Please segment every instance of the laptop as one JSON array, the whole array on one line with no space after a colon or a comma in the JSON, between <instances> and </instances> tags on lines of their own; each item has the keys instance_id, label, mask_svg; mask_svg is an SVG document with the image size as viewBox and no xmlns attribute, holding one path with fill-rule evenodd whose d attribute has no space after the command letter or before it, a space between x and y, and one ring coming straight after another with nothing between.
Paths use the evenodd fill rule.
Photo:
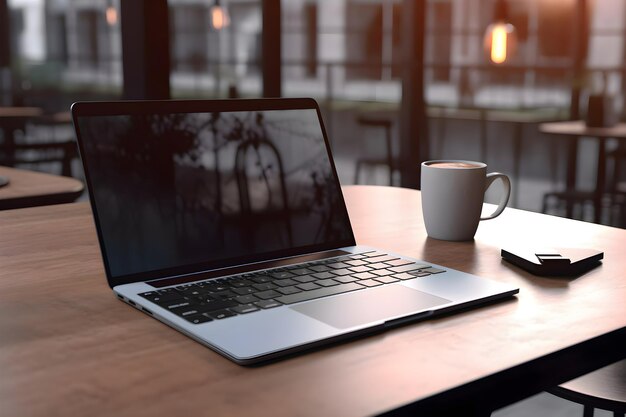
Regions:
<instances>
[{"instance_id":1,"label":"laptop","mask_svg":"<svg viewBox=\"0 0 626 417\"><path fill-rule=\"evenodd\" d=\"M359 246L355 241L319 107L313 99L257 99L251 100L78 102L71 108L108 284L120 300L179 331L243 366L265 361L326 344L512 296L518 292L517 288L378 248Z\"/></svg>"}]
</instances>

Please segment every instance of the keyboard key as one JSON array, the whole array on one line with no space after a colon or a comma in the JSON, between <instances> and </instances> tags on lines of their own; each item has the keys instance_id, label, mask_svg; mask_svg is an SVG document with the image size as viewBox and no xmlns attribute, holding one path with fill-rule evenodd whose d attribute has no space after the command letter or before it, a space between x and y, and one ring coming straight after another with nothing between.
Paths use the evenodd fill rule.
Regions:
<instances>
[{"instance_id":1,"label":"keyboard key","mask_svg":"<svg viewBox=\"0 0 626 417\"><path fill-rule=\"evenodd\" d=\"M196 287L195 289L191 289L183 293L185 297L199 297L204 295L208 292L207 291L201 288Z\"/></svg>"},{"instance_id":2,"label":"keyboard key","mask_svg":"<svg viewBox=\"0 0 626 417\"><path fill-rule=\"evenodd\" d=\"M254 302L259 301L259 299L253 295L243 295L245 296L240 296L235 298L234 300L241 304L249 304Z\"/></svg>"},{"instance_id":3,"label":"keyboard key","mask_svg":"<svg viewBox=\"0 0 626 417\"><path fill-rule=\"evenodd\" d=\"M212 319L202 314L196 314L198 315L194 315L185 317L185 319L194 324L199 324L212 321Z\"/></svg>"},{"instance_id":4,"label":"keyboard key","mask_svg":"<svg viewBox=\"0 0 626 417\"><path fill-rule=\"evenodd\" d=\"M412 279L416 277L415 276L411 274L404 272L406 273L395 274L391 276L393 277L402 280Z\"/></svg>"},{"instance_id":5,"label":"keyboard key","mask_svg":"<svg viewBox=\"0 0 626 417\"><path fill-rule=\"evenodd\" d=\"M175 287L175 290L179 292L180 293L184 294L195 290L199 290L199 287L194 284L185 284L187 285L183 285Z\"/></svg>"},{"instance_id":6,"label":"keyboard key","mask_svg":"<svg viewBox=\"0 0 626 417\"><path fill-rule=\"evenodd\" d=\"M238 280L233 280L229 282L229 283L231 287L239 288L251 286L254 282L250 280L244 279L236 279Z\"/></svg>"},{"instance_id":7,"label":"keyboard key","mask_svg":"<svg viewBox=\"0 0 626 417\"><path fill-rule=\"evenodd\" d=\"M313 266L309 266L308 268L316 272L325 272L330 270L332 269L324 265L315 265Z\"/></svg>"},{"instance_id":8,"label":"keyboard key","mask_svg":"<svg viewBox=\"0 0 626 417\"><path fill-rule=\"evenodd\" d=\"M267 283L273 281L271 280L273 279L266 275L257 275L251 278L250 278L253 282L261 284L262 283Z\"/></svg>"},{"instance_id":9,"label":"keyboard key","mask_svg":"<svg viewBox=\"0 0 626 417\"><path fill-rule=\"evenodd\" d=\"M367 279L376 278L377 276L371 273L367 272L362 272L364 273L359 273L352 275L355 277L360 280L363 279Z\"/></svg>"},{"instance_id":10,"label":"keyboard key","mask_svg":"<svg viewBox=\"0 0 626 417\"><path fill-rule=\"evenodd\" d=\"M295 286L288 286L290 287L278 288L276 291L280 292L281 294L288 295L298 293L303 291Z\"/></svg>"},{"instance_id":11,"label":"keyboard key","mask_svg":"<svg viewBox=\"0 0 626 417\"><path fill-rule=\"evenodd\" d=\"M239 295L241 295L229 290L224 290L226 291L222 291L210 294L206 297L210 300L221 300L233 298Z\"/></svg>"},{"instance_id":12,"label":"keyboard key","mask_svg":"<svg viewBox=\"0 0 626 417\"><path fill-rule=\"evenodd\" d=\"M381 256L372 257L368 258L369 263L370 262L386 262L399 259L397 256L387 255L383 255Z\"/></svg>"},{"instance_id":13,"label":"keyboard key","mask_svg":"<svg viewBox=\"0 0 626 417\"><path fill-rule=\"evenodd\" d=\"M423 272L432 274L436 274L446 272L445 270L432 267L429 268L423 269L420 271Z\"/></svg>"},{"instance_id":14,"label":"keyboard key","mask_svg":"<svg viewBox=\"0 0 626 417\"><path fill-rule=\"evenodd\" d=\"M188 317L189 316L198 315L202 312L200 310L193 307L188 308L184 309L179 309L174 311L175 313L184 318Z\"/></svg>"},{"instance_id":15,"label":"keyboard key","mask_svg":"<svg viewBox=\"0 0 626 417\"><path fill-rule=\"evenodd\" d=\"M231 311L233 311L240 314L244 314L256 311L260 310L259 309L259 308L253 304L245 304L247 305L243 305L236 307L231 308Z\"/></svg>"},{"instance_id":16,"label":"keyboard key","mask_svg":"<svg viewBox=\"0 0 626 417\"><path fill-rule=\"evenodd\" d=\"M263 309L268 309L277 307L281 305L283 305L282 304L274 300L264 300L254 303L254 304L259 307Z\"/></svg>"},{"instance_id":17,"label":"keyboard key","mask_svg":"<svg viewBox=\"0 0 626 417\"><path fill-rule=\"evenodd\" d=\"M401 266L411 264L415 262L403 259L392 259L394 260L389 260L383 261L387 264L391 266Z\"/></svg>"},{"instance_id":18,"label":"keyboard key","mask_svg":"<svg viewBox=\"0 0 626 417\"><path fill-rule=\"evenodd\" d=\"M375 280L386 284L394 282L398 282L399 280L390 276L382 276L384 277L380 277L374 278Z\"/></svg>"},{"instance_id":19,"label":"keyboard key","mask_svg":"<svg viewBox=\"0 0 626 417\"><path fill-rule=\"evenodd\" d=\"M342 276L340 277L334 277L333 279L341 283L346 283L353 282L358 280L359 279L353 276Z\"/></svg>"},{"instance_id":20,"label":"keyboard key","mask_svg":"<svg viewBox=\"0 0 626 417\"><path fill-rule=\"evenodd\" d=\"M335 262L327 264L327 266L333 269L337 269L346 268L350 266L350 265L347 264L342 262Z\"/></svg>"},{"instance_id":21,"label":"keyboard key","mask_svg":"<svg viewBox=\"0 0 626 417\"><path fill-rule=\"evenodd\" d=\"M183 299L183 297L180 293L176 292L160 294L153 292L139 294L143 297L159 305L165 303L172 301ZM151 294L146 296L145 294Z\"/></svg>"},{"instance_id":22,"label":"keyboard key","mask_svg":"<svg viewBox=\"0 0 626 417\"><path fill-rule=\"evenodd\" d=\"M356 267L352 267L348 269L352 271L353 272L359 273L364 272L371 271L371 269L365 266L358 266Z\"/></svg>"},{"instance_id":23,"label":"keyboard key","mask_svg":"<svg viewBox=\"0 0 626 417\"><path fill-rule=\"evenodd\" d=\"M204 312L210 312L224 309L237 306L239 304L235 301L231 300L216 300L195 307Z\"/></svg>"},{"instance_id":24,"label":"keyboard key","mask_svg":"<svg viewBox=\"0 0 626 417\"><path fill-rule=\"evenodd\" d=\"M296 287L305 291L308 291L316 289L321 288L320 286L312 282L306 282L308 283L303 283L296 286Z\"/></svg>"},{"instance_id":25,"label":"keyboard key","mask_svg":"<svg viewBox=\"0 0 626 417\"><path fill-rule=\"evenodd\" d=\"M365 253L362 254L369 258L370 258L382 256L386 256L387 254L375 251L371 252Z\"/></svg>"},{"instance_id":26,"label":"keyboard key","mask_svg":"<svg viewBox=\"0 0 626 417\"><path fill-rule=\"evenodd\" d=\"M236 288L232 289L232 292L236 293L238 295L247 295L253 293L257 291L253 288L251 287L245 287L243 288Z\"/></svg>"},{"instance_id":27,"label":"keyboard key","mask_svg":"<svg viewBox=\"0 0 626 417\"><path fill-rule=\"evenodd\" d=\"M381 282L370 279L369 280L365 280L359 281L359 284L364 285L368 287L372 287L382 285L382 283Z\"/></svg>"},{"instance_id":28,"label":"keyboard key","mask_svg":"<svg viewBox=\"0 0 626 417\"><path fill-rule=\"evenodd\" d=\"M221 283L213 282L209 284L206 284L203 288L209 291L214 292L218 292L228 290L230 289L230 287L224 283Z\"/></svg>"},{"instance_id":29,"label":"keyboard key","mask_svg":"<svg viewBox=\"0 0 626 417\"><path fill-rule=\"evenodd\" d=\"M353 273L353 272L347 269L338 269L331 271L332 274L340 276L349 275Z\"/></svg>"},{"instance_id":30,"label":"keyboard key","mask_svg":"<svg viewBox=\"0 0 626 417\"><path fill-rule=\"evenodd\" d=\"M392 271L396 273L406 272L430 267L430 265L418 264L412 263L414 264L405 265L396 267L388 268Z\"/></svg>"},{"instance_id":31,"label":"keyboard key","mask_svg":"<svg viewBox=\"0 0 626 417\"><path fill-rule=\"evenodd\" d=\"M312 273L315 271L312 271L306 268L298 268L296 269L290 270L291 273L295 275L307 275Z\"/></svg>"},{"instance_id":32,"label":"keyboard key","mask_svg":"<svg viewBox=\"0 0 626 417\"><path fill-rule=\"evenodd\" d=\"M320 273L316 273L312 275L314 277L318 279L328 279L333 277L336 276L328 272L322 272Z\"/></svg>"},{"instance_id":33,"label":"keyboard key","mask_svg":"<svg viewBox=\"0 0 626 417\"><path fill-rule=\"evenodd\" d=\"M265 300L275 298L281 296L282 294L274 290L267 290L269 291L260 292L253 294L258 298Z\"/></svg>"},{"instance_id":34,"label":"keyboard key","mask_svg":"<svg viewBox=\"0 0 626 417\"><path fill-rule=\"evenodd\" d=\"M387 268L390 266L385 263L379 262L375 263L371 263L366 266L373 269L382 269Z\"/></svg>"},{"instance_id":35,"label":"keyboard key","mask_svg":"<svg viewBox=\"0 0 626 417\"><path fill-rule=\"evenodd\" d=\"M269 282L267 283L252 284L252 287L259 291L263 291L271 289L275 289L277 286L274 284Z\"/></svg>"},{"instance_id":36,"label":"keyboard key","mask_svg":"<svg viewBox=\"0 0 626 417\"><path fill-rule=\"evenodd\" d=\"M357 255L352 255L348 257L353 260L358 260L366 258L366 256L362 254L355 254Z\"/></svg>"},{"instance_id":37,"label":"keyboard key","mask_svg":"<svg viewBox=\"0 0 626 417\"><path fill-rule=\"evenodd\" d=\"M431 275L431 273L425 272L419 270L417 271L412 271L408 273L414 277L423 277Z\"/></svg>"},{"instance_id":38,"label":"keyboard key","mask_svg":"<svg viewBox=\"0 0 626 417\"><path fill-rule=\"evenodd\" d=\"M343 256L335 258L334 257L333 261L342 262L343 262L347 261L351 259L349 256Z\"/></svg>"},{"instance_id":39,"label":"keyboard key","mask_svg":"<svg viewBox=\"0 0 626 417\"><path fill-rule=\"evenodd\" d=\"M279 280L289 278L294 276L294 274L284 271L286 272L275 272L270 274L270 277L272 277Z\"/></svg>"},{"instance_id":40,"label":"keyboard key","mask_svg":"<svg viewBox=\"0 0 626 417\"><path fill-rule=\"evenodd\" d=\"M282 296L277 298L276 300L284 304L291 304L327 296L363 289L365 287L355 283L349 283L347 284L342 284L334 286L310 291L306 291L296 294Z\"/></svg>"},{"instance_id":41,"label":"keyboard key","mask_svg":"<svg viewBox=\"0 0 626 417\"><path fill-rule=\"evenodd\" d=\"M298 282L294 280L290 279L282 279L284 280L279 280L274 282L277 286L284 287L292 286L298 284Z\"/></svg>"},{"instance_id":42,"label":"keyboard key","mask_svg":"<svg viewBox=\"0 0 626 417\"><path fill-rule=\"evenodd\" d=\"M345 263L355 267L360 266L366 265L368 263L362 260L348 260L350 261L346 261Z\"/></svg>"},{"instance_id":43,"label":"keyboard key","mask_svg":"<svg viewBox=\"0 0 626 417\"><path fill-rule=\"evenodd\" d=\"M220 310L209 313L204 314L211 318L220 320L228 317L237 316L235 315L237 314L227 310Z\"/></svg>"},{"instance_id":44,"label":"keyboard key","mask_svg":"<svg viewBox=\"0 0 626 417\"><path fill-rule=\"evenodd\" d=\"M316 280L316 278L311 275L301 275L303 276L294 277L293 280L298 282L303 283L311 282Z\"/></svg>"},{"instance_id":45,"label":"keyboard key","mask_svg":"<svg viewBox=\"0 0 626 417\"><path fill-rule=\"evenodd\" d=\"M324 287L328 287L340 284L338 282L332 279L324 279L326 280L321 280L314 282L317 284Z\"/></svg>"},{"instance_id":46,"label":"keyboard key","mask_svg":"<svg viewBox=\"0 0 626 417\"><path fill-rule=\"evenodd\" d=\"M167 288L165 289L161 289L156 291L157 293L162 295L171 293L175 293L176 292L174 288Z\"/></svg>"},{"instance_id":47,"label":"keyboard key","mask_svg":"<svg viewBox=\"0 0 626 417\"><path fill-rule=\"evenodd\" d=\"M386 276L394 274L394 272L387 269L382 269L380 270L376 270L372 271L372 273L378 276Z\"/></svg>"},{"instance_id":48,"label":"keyboard key","mask_svg":"<svg viewBox=\"0 0 626 417\"><path fill-rule=\"evenodd\" d=\"M171 311L178 309L189 307L192 305L192 302L188 300L184 299L183 299L172 301L168 303L161 303L160 305L165 308Z\"/></svg>"}]
</instances>

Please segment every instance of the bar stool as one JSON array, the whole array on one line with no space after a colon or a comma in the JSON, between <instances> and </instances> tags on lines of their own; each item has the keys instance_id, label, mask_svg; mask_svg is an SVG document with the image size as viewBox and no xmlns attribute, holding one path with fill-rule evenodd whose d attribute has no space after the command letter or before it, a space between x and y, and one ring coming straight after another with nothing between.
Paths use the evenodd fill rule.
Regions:
<instances>
[{"instance_id":1,"label":"bar stool","mask_svg":"<svg viewBox=\"0 0 626 417\"><path fill-rule=\"evenodd\" d=\"M557 396L574 402L583 405L583 417L593 417L595 408L611 411L614 413L614 417L624 417L626 414L626 360L622 360L551 389L547 392Z\"/></svg>"},{"instance_id":2,"label":"bar stool","mask_svg":"<svg viewBox=\"0 0 626 417\"><path fill-rule=\"evenodd\" d=\"M381 117L363 116L357 117L357 122L360 126L376 128L382 128L385 133L385 143L386 155L383 157L367 157L357 159L355 172L354 183L358 185L360 173L362 166L377 166L384 165L388 167L389 171L389 185L393 187L393 173L399 166L399 161L393 157L392 146L392 136L391 132L393 123L392 119Z\"/></svg>"}]
</instances>

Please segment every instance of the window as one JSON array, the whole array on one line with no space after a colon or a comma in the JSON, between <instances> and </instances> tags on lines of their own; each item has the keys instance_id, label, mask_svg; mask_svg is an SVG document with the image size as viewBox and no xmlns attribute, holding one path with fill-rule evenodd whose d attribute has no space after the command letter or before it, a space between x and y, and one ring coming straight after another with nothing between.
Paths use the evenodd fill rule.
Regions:
<instances>
[{"instance_id":1,"label":"window","mask_svg":"<svg viewBox=\"0 0 626 417\"><path fill-rule=\"evenodd\" d=\"M172 65L172 69L177 71L200 72L206 71L208 66L208 58L209 42L208 35L210 28L208 12L208 8L203 5L177 5L170 8L170 30Z\"/></svg>"},{"instance_id":2,"label":"window","mask_svg":"<svg viewBox=\"0 0 626 417\"><path fill-rule=\"evenodd\" d=\"M77 33L81 35L77 37L78 62L81 67L97 68L99 61L98 27L99 23L105 24L103 14L95 10L79 10L77 13Z\"/></svg>"}]
</instances>

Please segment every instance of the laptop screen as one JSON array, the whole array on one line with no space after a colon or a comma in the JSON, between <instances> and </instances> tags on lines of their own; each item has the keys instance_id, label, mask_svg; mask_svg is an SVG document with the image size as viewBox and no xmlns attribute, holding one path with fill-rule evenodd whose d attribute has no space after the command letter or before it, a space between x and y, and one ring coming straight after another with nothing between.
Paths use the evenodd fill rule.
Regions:
<instances>
[{"instance_id":1,"label":"laptop screen","mask_svg":"<svg viewBox=\"0 0 626 417\"><path fill-rule=\"evenodd\" d=\"M353 244L352 231L316 107L299 109L126 114L108 115L76 115L75 121L107 270L112 278L161 271L167 274L197 272L203 268L220 267L305 253L318 249L329 249Z\"/></svg>"}]
</instances>

